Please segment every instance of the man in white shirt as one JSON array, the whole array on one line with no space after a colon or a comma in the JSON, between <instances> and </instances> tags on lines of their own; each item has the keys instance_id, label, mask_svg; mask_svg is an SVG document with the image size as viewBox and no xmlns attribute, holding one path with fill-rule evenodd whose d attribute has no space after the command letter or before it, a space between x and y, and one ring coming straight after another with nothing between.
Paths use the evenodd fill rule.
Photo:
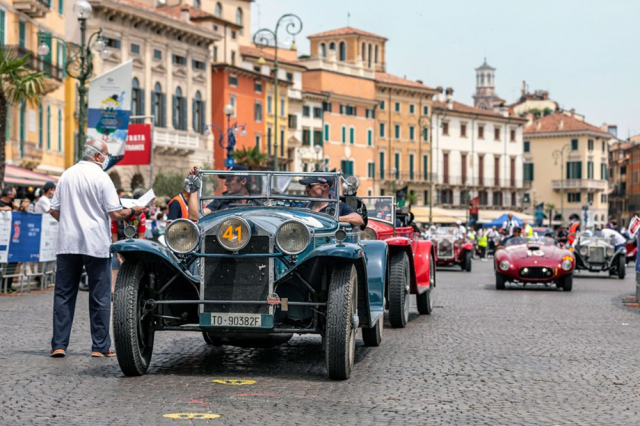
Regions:
<instances>
[{"instance_id":1,"label":"man in white shirt","mask_svg":"<svg viewBox=\"0 0 640 426\"><path fill-rule=\"evenodd\" d=\"M116 353L110 348L111 344L109 332L111 309L110 298L111 294L110 253L111 238L110 233L110 219L121 220L144 211L144 206L124 209L121 205L114 186L110 178L104 171L108 166L110 159L107 145L101 141L90 141L85 144L82 160L68 169L62 174L52 200L50 212L53 217L60 222L57 249L57 266L54 302L52 347L50 355L54 357L64 357L69 342L79 284L83 266L87 270L89 285L89 302L93 357L113 357Z\"/></svg>"},{"instance_id":2,"label":"man in white shirt","mask_svg":"<svg viewBox=\"0 0 640 426\"><path fill-rule=\"evenodd\" d=\"M513 231L516 227L520 227L518 223L514 218L513 220L513 215L512 213L508 213L508 218L503 223L502 227L505 231L507 236L511 236L513 235Z\"/></svg>"},{"instance_id":3,"label":"man in white shirt","mask_svg":"<svg viewBox=\"0 0 640 426\"><path fill-rule=\"evenodd\" d=\"M613 229L606 228L601 231L604 238L610 241L616 251L620 248L625 246L627 239L618 232Z\"/></svg>"},{"instance_id":4,"label":"man in white shirt","mask_svg":"<svg viewBox=\"0 0 640 426\"><path fill-rule=\"evenodd\" d=\"M44 186L42 196L38 200L35 206L34 212L37 214L48 214L50 209L51 199L54 197L56 185L52 182L47 182Z\"/></svg>"},{"instance_id":5,"label":"man in white shirt","mask_svg":"<svg viewBox=\"0 0 640 426\"><path fill-rule=\"evenodd\" d=\"M462 224L460 220L457 220L456 223L456 228L460 238L466 238L467 234L467 230L466 229Z\"/></svg>"}]
</instances>

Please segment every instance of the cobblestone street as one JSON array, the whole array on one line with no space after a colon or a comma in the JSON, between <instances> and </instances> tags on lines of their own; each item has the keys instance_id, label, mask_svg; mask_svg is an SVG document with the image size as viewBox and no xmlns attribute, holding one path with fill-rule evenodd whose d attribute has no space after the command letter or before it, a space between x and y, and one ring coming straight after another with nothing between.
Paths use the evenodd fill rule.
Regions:
<instances>
[{"instance_id":1,"label":"cobblestone street","mask_svg":"<svg viewBox=\"0 0 640 426\"><path fill-rule=\"evenodd\" d=\"M386 324L383 342L379 348L365 348L359 340L354 372L347 382L328 381L319 337L296 337L284 346L268 349L215 348L206 344L199 333L164 332L156 334L156 346L148 375L136 378L124 378L115 358L91 359L86 293L80 293L72 338L66 359L49 359L53 292L0 298L1 368L0 424L86 424L106 425L163 424L324 425L369 424L606 425L632 425L640 423L640 373L637 367L640 350L640 310L626 307L621 302L635 290L632 267L625 281L582 272L576 275L573 292L567 293L552 288L509 288L505 291L495 291L492 263L475 262L471 274L454 269L439 271L436 306L433 316L418 316L414 306L407 329L392 329ZM214 419L171 419L162 416L174 413L212 413L222 416ZM248 380L244 385L216 384L214 380Z\"/></svg>"}]
</instances>

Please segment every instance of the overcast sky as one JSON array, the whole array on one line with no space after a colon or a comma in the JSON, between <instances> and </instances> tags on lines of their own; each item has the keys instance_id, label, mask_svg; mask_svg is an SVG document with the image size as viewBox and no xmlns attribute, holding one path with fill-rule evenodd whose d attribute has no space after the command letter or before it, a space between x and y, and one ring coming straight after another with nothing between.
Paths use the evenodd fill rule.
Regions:
<instances>
[{"instance_id":1,"label":"overcast sky","mask_svg":"<svg viewBox=\"0 0 640 426\"><path fill-rule=\"evenodd\" d=\"M573 108L585 115L589 123L599 126L603 123L618 124L618 136L623 138L640 133L640 32L637 28L640 15L640 0L538 0L534 2L511 0L395 0L256 0L252 5L252 33L263 27L274 28L278 18L285 13L296 13L304 23L303 30L296 40L299 54L310 53L306 35L347 26L349 13L351 26L387 37L387 72L413 79L421 79L429 86L453 87L455 101L471 104L475 86L475 68L481 65L485 56L490 65L496 68L496 93L510 103L517 99L524 79L531 91L539 89L548 90L551 98L567 110ZM283 41L291 41L282 27L279 34Z\"/></svg>"}]
</instances>

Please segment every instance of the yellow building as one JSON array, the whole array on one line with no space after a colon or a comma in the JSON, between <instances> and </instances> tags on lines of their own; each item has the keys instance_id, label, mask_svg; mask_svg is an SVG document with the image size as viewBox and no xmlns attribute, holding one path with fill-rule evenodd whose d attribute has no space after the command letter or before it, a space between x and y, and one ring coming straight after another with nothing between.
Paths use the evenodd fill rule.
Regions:
<instances>
[{"instance_id":1,"label":"yellow building","mask_svg":"<svg viewBox=\"0 0 640 426\"><path fill-rule=\"evenodd\" d=\"M39 106L29 104L9 105L6 130L7 140L6 153L7 163L54 175L60 175L65 169L65 90L64 83L66 79L64 67L66 56L65 45L52 38L47 38L46 42L49 47L49 53L44 56L38 55L38 31L63 38L65 34L58 32L65 27L64 0L14 0L0 2L0 42L7 51L14 51L20 56L30 55L26 65L33 70L45 71L46 77L46 94Z\"/></svg>"},{"instance_id":2,"label":"yellow building","mask_svg":"<svg viewBox=\"0 0 640 426\"><path fill-rule=\"evenodd\" d=\"M431 126L432 98L438 91L426 86L420 81L412 81L384 72L376 72L376 99L378 103L376 114L376 153L377 177L376 194L382 194L408 186L410 192L416 195L418 204L427 204L429 200L430 151L429 130Z\"/></svg>"},{"instance_id":3,"label":"yellow building","mask_svg":"<svg viewBox=\"0 0 640 426\"><path fill-rule=\"evenodd\" d=\"M583 208L588 207L589 224L604 226L607 222L608 206L608 142L612 139L612 135L575 117L570 113L559 111L528 124L524 130L524 175L525 187L530 186L530 199L533 204L553 204L557 213L562 215L565 224L570 214L577 213L582 220L584 216Z\"/></svg>"}]
</instances>

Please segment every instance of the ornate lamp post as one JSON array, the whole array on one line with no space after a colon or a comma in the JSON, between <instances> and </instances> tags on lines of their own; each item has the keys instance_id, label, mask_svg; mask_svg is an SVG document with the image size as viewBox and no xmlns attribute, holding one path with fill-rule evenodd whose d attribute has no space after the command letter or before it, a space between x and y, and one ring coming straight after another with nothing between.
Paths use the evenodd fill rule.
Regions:
<instances>
[{"instance_id":1,"label":"ornate lamp post","mask_svg":"<svg viewBox=\"0 0 640 426\"><path fill-rule=\"evenodd\" d=\"M227 150L227 156L225 162L225 167L230 167L234 166L235 162L232 155L236 142L236 134L239 128L241 128L241 136L246 136L245 124L239 125L236 121L232 126L230 119L234 112L234 106L230 104L226 104L223 110L227 118L227 133L225 134L224 130L219 126L215 124L210 124L206 125L205 136L209 136L211 132L210 128L216 128L219 132L219 137L218 142L220 147Z\"/></svg>"},{"instance_id":2,"label":"ornate lamp post","mask_svg":"<svg viewBox=\"0 0 640 426\"><path fill-rule=\"evenodd\" d=\"M285 14L279 18L276 24L275 30L272 30L264 28L259 30L254 34L253 41L255 45L261 48L270 47L270 41L273 42L274 54L274 66L273 64L274 80L275 122L274 126L275 130L274 139L274 152L273 156L274 166L274 171L278 171L278 123L279 119L278 114L278 103L279 81L278 74L279 70L278 57L278 32L281 24L285 24L287 33L294 36L294 40L290 50L297 50L295 43L295 36L301 32L303 24L301 20L297 15L291 14ZM259 66L266 63L263 56L258 61Z\"/></svg>"},{"instance_id":3,"label":"ornate lamp post","mask_svg":"<svg viewBox=\"0 0 640 426\"><path fill-rule=\"evenodd\" d=\"M102 59L108 59L111 54L106 45L106 39L101 35L102 29L90 35L87 43L86 38L86 23L92 12L92 5L87 0L78 0L74 5L73 10L78 20L80 27L80 44L69 43L62 39L47 33L38 32L39 45L38 53L41 57L50 54L50 48L46 41L52 39L56 39L65 46L67 60L64 66L67 75L79 81L78 92L79 99L78 110L78 137L76 149L76 162L80 159L82 150L86 141L86 130L88 109L87 100L88 88L85 83L93 76L93 55L91 47L98 52ZM95 43L91 44L95 37Z\"/></svg>"},{"instance_id":4,"label":"ornate lamp post","mask_svg":"<svg viewBox=\"0 0 640 426\"><path fill-rule=\"evenodd\" d=\"M564 222L564 206L563 208L564 202L564 155L565 151L569 152L571 149L571 145L566 144L561 149L553 151L552 155L555 161L556 166L560 158L561 184L560 192L561 196L561 222ZM553 220L553 218L550 219Z\"/></svg>"}]
</instances>

